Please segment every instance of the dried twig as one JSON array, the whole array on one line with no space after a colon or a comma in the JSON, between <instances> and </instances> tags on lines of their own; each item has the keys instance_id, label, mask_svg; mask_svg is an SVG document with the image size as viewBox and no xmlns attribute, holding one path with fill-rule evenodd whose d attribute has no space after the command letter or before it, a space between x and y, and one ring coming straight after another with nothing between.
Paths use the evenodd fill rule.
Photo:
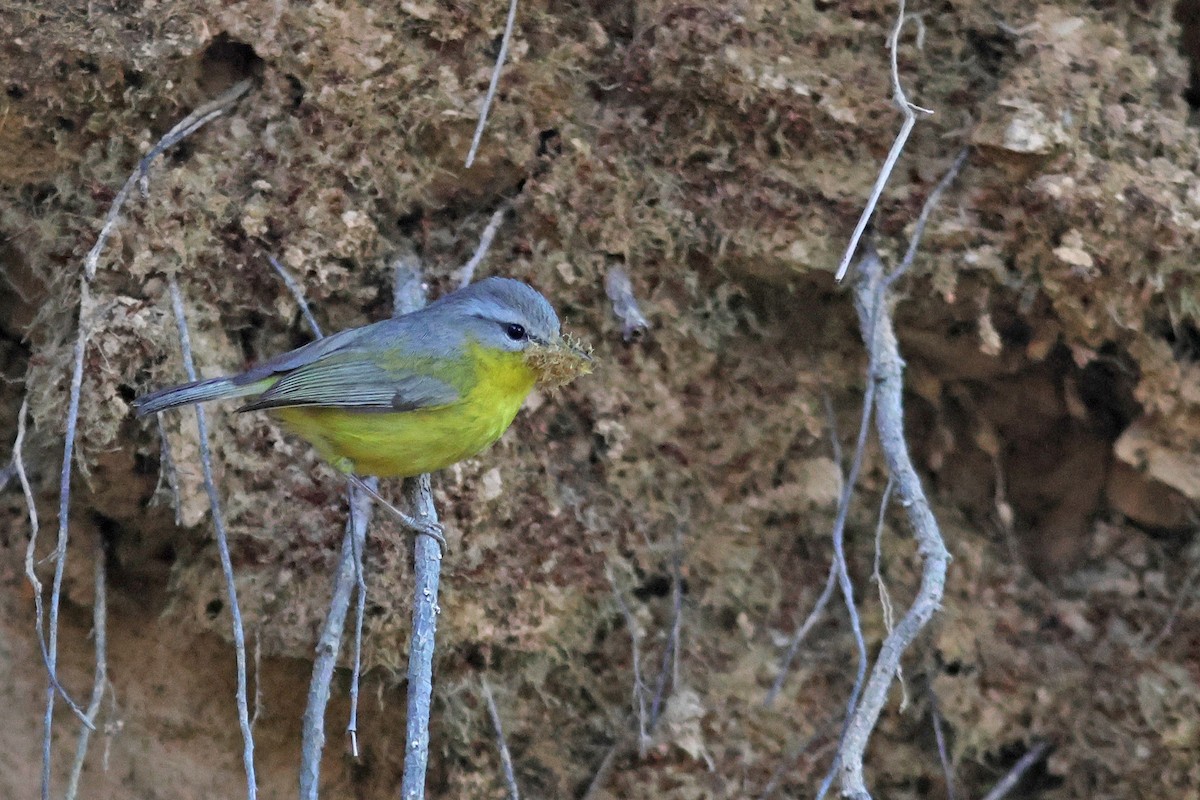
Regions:
<instances>
[{"instance_id":1,"label":"dried twig","mask_svg":"<svg viewBox=\"0 0 1200 800\"><path fill-rule=\"evenodd\" d=\"M790 671L791 666L803 642L823 613L837 584L838 571L836 560L831 560L830 569L827 576L826 582L811 611L793 634L787 650L780 661L776 677L764 700L764 707L771 708L777 698Z\"/></svg>"},{"instance_id":2,"label":"dried twig","mask_svg":"<svg viewBox=\"0 0 1200 800\"><path fill-rule=\"evenodd\" d=\"M830 568L826 582L811 611L792 636L788 649L781 659L776 678L764 699L764 706L770 708L780 692L801 645L822 614L830 599L838 577L838 564L836 559L831 559ZM823 402L827 418L833 458L843 482L847 479L844 474L843 453L837 426L836 416L830 396L826 391L823 395Z\"/></svg>"},{"instance_id":3,"label":"dried twig","mask_svg":"<svg viewBox=\"0 0 1200 800\"><path fill-rule=\"evenodd\" d=\"M520 800L519 789L516 780L512 758L503 733L502 724L492 691L486 676L481 676L481 685L490 719L496 735L498 748L510 800Z\"/></svg>"},{"instance_id":4,"label":"dried twig","mask_svg":"<svg viewBox=\"0 0 1200 800\"><path fill-rule=\"evenodd\" d=\"M100 257L119 220L121 211L135 184L140 182L143 194L147 192L149 168L156 157L228 110L237 99L249 89L249 82L243 82L194 112L169 131L140 162L113 199L95 243L85 258L80 279L80 302L64 438L64 450L59 487L59 527L49 614L49 635L46 647L46 661L49 683L43 727L43 755L42 796L48 798L50 790L50 754L55 696L61 692L56 673L58 620L62 581L65 569L69 534L70 483L79 411L84 358L89 330L89 317L91 302L90 285L98 268ZM83 716L75 704L69 703L79 716Z\"/></svg>"},{"instance_id":5,"label":"dried twig","mask_svg":"<svg viewBox=\"0 0 1200 800\"><path fill-rule=\"evenodd\" d=\"M355 552L363 550L371 512L370 498L352 486L349 495L350 513L348 519L328 614L317 643L310 687L302 724L302 740L300 782L300 800L314 800L318 797L320 760L325 741L324 718L330 694L330 688L351 596L356 586Z\"/></svg>"},{"instance_id":6,"label":"dried twig","mask_svg":"<svg viewBox=\"0 0 1200 800\"><path fill-rule=\"evenodd\" d=\"M909 245L899 266L883 279L885 291L910 269L913 263L930 216L940 203L941 197L963 168L970 153L970 147L964 147L959 152L949 168L928 196L916 221Z\"/></svg>"},{"instance_id":7,"label":"dried twig","mask_svg":"<svg viewBox=\"0 0 1200 800\"><path fill-rule=\"evenodd\" d=\"M311 310L309 305L300 286L295 279L287 270L273 255L267 254L267 258L271 266L281 278L296 302L302 314L317 338L322 338L323 334L320 326Z\"/></svg>"},{"instance_id":8,"label":"dried twig","mask_svg":"<svg viewBox=\"0 0 1200 800\"><path fill-rule=\"evenodd\" d=\"M420 800L424 795L429 746L429 722L431 706L433 661L435 650L442 547L434 536L417 536L414 545L414 597L413 620L409 652L405 759L401 790L401 800ZM397 312L411 312L423 305L425 300L419 276L419 266L413 260L401 259L396 264L394 290L397 302ZM438 527L437 511L433 501L430 479L427 474L405 482L409 508L414 510L418 520L431 530Z\"/></svg>"},{"instance_id":9,"label":"dried twig","mask_svg":"<svg viewBox=\"0 0 1200 800\"><path fill-rule=\"evenodd\" d=\"M476 249L466 264L460 269L459 288L465 287L473 280L475 271L486 255L502 222L505 215L509 209L508 202L500 205L492 215L482 233Z\"/></svg>"},{"instance_id":10,"label":"dried twig","mask_svg":"<svg viewBox=\"0 0 1200 800\"><path fill-rule=\"evenodd\" d=\"M135 184L139 184L143 195L147 194L149 169L155 159L172 146L223 114L250 88L251 82L247 80L238 83L214 100L198 108L178 123L160 139L142 159L114 198L96 241L85 259L84 272L87 281L91 281L98 267L100 255L119 220L121 210Z\"/></svg>"},{"instance_id":11,"label":"dried twig","mask_svg":"<svg viewBox=\"0 0 1200 800\"><path fill-rule=\"evenodd\" d=\"M324 742L324 715L330 692L330 686L351 594L355 586L355 572L354 555L357 539L364 542L370 514L370 504L366 494L357 492L352 487L350 495L350 511L330 608L317 644L312 678L302 728L302 761L300 777L300 797L305 800L317 797L320 760Z\"/></svg>"},{"instance_id":12,"label":"dried twig","mask_svg":"<svg viewBox=\"0 0 1200 800\"><path fill-rule=\"evenodd\" d=\"M435 649L442 550L437 540L431 536L417 536L414 545L414 564L415 594L412 629L409 652L405 761L401 791L401 800L419 800L424 797L425 776L428 764L429 740L429 720L431 707L433 660ZM427 474L405 482L410 504L419 518L437 525L437 512L433 502L430 479Z\"/></svg>"},{"instance_id":13,"label":"dried twig","mask_svg":"<svg viewBox=\"0 0 1200 800\"><path fill-rule=\"evenodd\" d=\"M465 161L465 167L470 168L473 164L485 127L489 111L496 92L503 65L506 59L512 36L517 8L517 0L511 0L500 48L485 98L469 152Z\"/></svg>"},{"instance_id":14,"label":"dried twig","mask_svg":"<svg viewBox=\"0 0 1200 800\"><path fill-rule=\"evenodd\" d=\"M671 691L678 687L679 679L679 662L680 640L682 625L682 568L683 554L681 536L681 529L684 523L681 519L673 528L673 544L671 560L672 578L672 619L669 631L667 645L663 653L661 668L655 683L655 690L651 700L648 721L648 730L652 733L661 717L663 706Z\"/></svg>"},{"instance_id":15,"label":"dried twig","mask_svg":"<svg viewBox=\"0 0 1200 800\"><path fill-rule=\"evenodd\" d=\"M854 710L839 751L839 766L843 796L859 800L870 798L863 776L863 755L904 652L936 611L941 602L949 556L917 473L911 461L904 438L902 361L899 352L887 297L884 292L886 277L877 253L871 248L860 263L861 274L855 288L855 300L865 341L875 366L869 378L869 385L878 385L879 402L876 413L876 426L884 456L918 543L918 549L924 560L920 587L913 603L893 631L883 641L870 678L863 691L862 702Z\"/></svg>"},{"instance_id":16,"label":"dried twig","mask_svg":"<svg viewBox=\"0 0 1200 800\"><path fill-rule=\"evenodd\" d=\"M357 728L358 706L362 666L362 639L367 589L364 564L365 552L365 535L360 543L357 538L352 539L353 547L354 574L356 590L356 607L352 672L350 690L350 713L346 731L350 737L351 755L357 759L359 755Z\"/></svg>"},{"instance_id":17,"label":"dried twig","mask_svg":"<svg viewBox=\"0 0 1200 800\"><path fill-rule=\"evenodd\" d=\"M583 794L580 800L591 800L602 790L610 775L618 757L632 747L631 736L625 735L610 746Z\"/></svg>"},{"instance_id":18,"label":"dried twig","mask_svg":"<svg viewBox=\"0 0 1200 800\"><path fill-rule=\"evenodd\" d=\"M649 740L647 725L646 689L641 670L641 630L630 608L618 586L610 566L606 565L606 573L618 606L622 613L631 638L631 655L633 679L631 702L633 714L637 722L639 756L644 758Z\"/></svg>"},{"instance_id":19,"label":"dried twig","mask_svg":"<svg viewBox=\"0 0 1200 800\"><path fill-rule=\"evenodd\" d=\"M643 313L634 294L631 280L626 270L619 265L614 264L608 271L605 281L606 293L611 303L613 312L621 323L622 338L627 343L641 338L649 328L649 322Z\"/></svg>"},{"instance_id":20,"label":"dried twig","mask_svg":"<svg viewBox=\"0 0 1200 800\"><path fill-rule=\"evenodd\" d=\"M249 800L255 800L257 793L254 763L254 742L249 719L247 688L246 652L244 630L237 594L237 589L220 502L213 473L205 413L202 405L195 406L203 478L212 513L214 529L230 608L237 672L236 704L243 741L243 761L247 779L247 795ZM172 307L176 320L186 375L189 381L197 380L181 292L175 275L171 274L167 277Z\"/></svg>"},{"instance_id":21,"label":"dried twig","mask_svg":"<svg viewBox=\"0 0 1200 800\"><path fill-rule=\"evenodd\" d=\"M98 716L108 682L107 671L107 651L106 628L107 617L106 586L106 558L105 545L101 537L97 536L94 571L93 632L95 644L95 664L93 688L86 716L93 726ZM77 796L79 783L93 727L83 726L78 739L75 758L71 768L64 800L73 800Z\"/></svg>"},{"instance_id":22,"label":"dried twig","mask_svg":"<svg viewBox=\"0 0 1200 800\"><path fill-rule=\"evenodd\" d=\"M930 714L932 719L939 758L943 771L946 785L946 792L947 800L956 800L956 793L953 767L949 757L942 716L940 710L938 700L933 685L933 680L930 676L927 683L930 702Z\"/></svg>"},{"instance_id":23,"label":"dried twig","mask_svg":"<svg viewBox=\"0 0 1200 800\"><path fill-rule=\"evenodd\" d=\"M886 387L888 408L880 407L875 420L891 475L900 488L901 500L915 526L933 522L932 537L925 526L917 533L922 555L926 557L921 593L897 628L885 640L867 689L872 695L859 707L857 697L863 684L865 657L856 611L850 611L860 658L859 670L848 704L847 722L833 767L818 792L818 799L824 796L831 784L835 770L842 769L843 795L857 798L870 797L862 783L862 755L884 700L890 677L880 678L880 670L890 662L893 672L899 668L899 657L939 604L948 556L907 452L903 437L902 392L902 364L887 302L894 275L885 275L877 253L872 248L862 261L864 272L855 289L856 305L868 354L868 376L858 440L835 523L835 555L840 551L849 495L857 479L876 393ZM898 269L906 269L910 266L932 210L940 200L942 193L964 165L969 151L963 150L926 201L918 220L904 261ZM844 578L844 554L835 556L841 563L839 578L849 610L854 607L847 593L848 576ZM844 759L848 752L858 763L848 766ZM926 581L933 581L928 591L936 593L926 595ZM904 476L896 473L902 466L908 468ZM926 607L925 600L934 600L932 607ZM852 794L861 785L861 795Z\"/></svg>"},{"instance_id":24,"label":"dried twig","mask_svg":"<svg viewBox=\"0 0 1200 800\"><path fill-rule=\"evenodd\" d=\"M354 668L351 686L351 712L347 727L353 756L358 757L357 722L357 708L361 668L361 639L366 587L363 571L363 557L371 513L370 495L377 492L378 479L367 478L362 487L352 482L348 489L349 514L329 610L317 644L312 676L302 726L300 793L302 800L315 800L318 794L320 761L325 741L324 719L351 594L357 594L357 605ZM271 265L283 280L316 337L323 338L322 330L311 311L301 287L278 261L268 255Z\"/></svg>"},{"instance_id":25,"label":"dried twig","mask_svg":"<svg viewBox=\"0 0 1200 800\"><path fill-rule=\"evenodd\" d=\"M237 83L213 100L200 106L178 123L161 138L141 160L137 173L142 194L146 195L148 191L149 168L155 158L205 125L223 114L242 96L248 92L253 83L249 78Z\"/></svg>"},{"instance_id":26,"label":"dried twig","mask_svg":"<svg viewBox=\"0 0 1200 800\"><path fill-rule=\"evenodd\" d=\"M182 507L178 474L174 461L169 439L163 424L161 415L154 415L159 434L160 442L160 478L165 475L168 487L170 491L174 515L174 521L177 526L182 525Z\"/></svg>"},{"instance_id":27,"label":"dried twig","mask_svg":"<svg viewBox=\"0 0 1200 800\"><path fill-rule=\"evenodd\" d=\"M880 600L885 631L889 635L894 631L895 615L894 605L882 574L882 540L887 511L895 486L893 479L890 475L881 499L874 539L874 558L871 579L877 586ZM902 666L898 666L896 677L900 684L902 696L900 706L901 711L907 708L909 703L907 687L904 681Z\"/></svg>"},{"instance_id":28,"label":"dried twig","mask_svg":"<svg viewBox=\"0 0 1200 800\"><path fill-rule=\"evenodd\" d=\"M854 257L860 240L874 212L876 205L915 124L917 119L917 113L932 114L931 110L914 105L908 101L899 79L898 62L898 43L900 34L906 20L905 0L899 0L899 8L895 25L889 38L888 46L890 51L893 100L904 116L904 122L889 151L851 238L850 242L836 273L836 281L841 281Z\"/></svg>"},{"instance_id":29,"label":"dried twig","mask_svg":"<svg viewBox=\"0 0 1200 800\"><path fill-rule=\"evenodd\" d=\"M832 533L833 549L833 566L836 571L838 583L847 611L856 648L857 658L855 677L846 706L846 723L847 727L854 712L866 676L867 656L866 647L854 598L853 586L849 576L845 556L844 538L850 500L862 466L872 410L874 406L875 383L868 379L864 397L863 411L854 453L840 497ZM818 790L818 800L824 797L833 781L840 757L841 743L839 750L830 769ZM873 371L874 353L869 356L868 375ZM841 742L846 737L847 728L843 727Z\"/></svg>"},{"instance_id":30,"label":"dried twig","mask_svg":"<svg viewBox=\"0 0 1200 800\"><path fill-rule=\"evenodd\" d=\"M40 522L32 489L24 463L23 453L28 414L28 400L26 396L18 413L17 433L13 449L11 463L22 490L31 527L30 537L27 543L24 563L25 573L33 591L35 607L35 628L43 661L47 668L50 685L64 700L85 726L91 726L86 714L73 700L59 682L56 672L50 670L49 652L45 634L45 616L42 596L43 587L36 574L35 563L36 550L40 531ZM48 558L56 557L53 552Z\"/></svg>"},{"instance_id":31,"label":"dried twig","mask_svg":"<svg viewBox=\"0 0 1200 800\"><path fill-rule=\"evenodd\" d=\"M1026 772L1040 760L1049 748L1049 743L1044 740L1034 745L988 793L982 800L1000 800L1017 785Z\"/></svg>"}]
</instances>

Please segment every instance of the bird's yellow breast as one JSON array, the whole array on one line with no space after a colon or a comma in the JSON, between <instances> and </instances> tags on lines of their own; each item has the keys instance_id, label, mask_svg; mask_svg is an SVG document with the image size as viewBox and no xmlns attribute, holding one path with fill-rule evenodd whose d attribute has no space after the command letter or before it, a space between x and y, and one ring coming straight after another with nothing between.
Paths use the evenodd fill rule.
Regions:
<instances>
[{"instance_id":1,"label":"bird's yellow breast","mask_svg":"<svg viewBox=\"0 0 1200 800\"><path fill-rule=\"evenodd\" d=\"M493 443L505 432L535 384L536 376L522 353L497 350L468 343L460 362L447 371L462 397L447 405L407 411L356 411L349 408L296 406L276 409L273 413L295 432L312 443L322 455L342 471L385 477L408 477L435 471L475 455ZM346 386L347 398L353 397L353 386Z\"/></svg>"}]
</instances>

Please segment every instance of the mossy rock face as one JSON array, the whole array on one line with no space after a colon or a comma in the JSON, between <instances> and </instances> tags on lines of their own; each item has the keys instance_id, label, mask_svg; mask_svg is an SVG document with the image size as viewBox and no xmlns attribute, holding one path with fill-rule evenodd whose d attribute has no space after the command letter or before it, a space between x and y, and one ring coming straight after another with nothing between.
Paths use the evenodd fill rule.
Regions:
<instances>
[{"instance_id":1,"label":"mossy rock face","mask_svg":"<svg viewBox=\"0 0 1200 800\"><path fill-rule=\"evenodd\" d=\"M634 672L619 590L640 631L641 673L653 692L672 622L674 563L684 588L678 679L645 756L620 755L607 782L608 797L758 797L789 748L844 704L855 656L841 611L813 630L776 705L760 707L788 637L823 585L840 473L828 446L832 421L845 448L856 433L866 364L849 295L830 278L901 121L888 96L891 7L867 2L525 2L475 166L463 167L503 30L507 2L65 4L15 0L0 15L0 440L12 442L22 397L30 401L26 460L38 491L43 544L51 538L82 263L117 189L149 148L180 118L243 78L254 86L231 110L155 162L147 196L130 198L81 312L88 329L63 627L64 674L78 697L89 678L92 543L101 536L110 559L110 662L122 728L84 774L97 795L142 796L169 780L180 796L237 796L240 778L224 588L212 543L192 412L164 415L161 428L130 418L133 395L183 378L165 275L179 277L200 372L228 373L309 339L292 298L266 261L274 255L298 278L326 331L360 325L390 314L394 257L417 252L433 294L450 289L496 207L512 205L481 271L529 280L554 301L569 331L594 345L595 371L554 394L537 394L495 448L434 478L451 548L444 564L431 793L452 798L503 794L477 686L481 669L495 686L522 786L530 796L578 796L628 726ZM938 795L942 776L928 718L931 685L948 728L960 794L981 795L1035 738L1057 746L1029 786L1049 797L1174 796L1195 782L1197 604L1184 602L1152 651L1197 555L1193 537L1200 445L1199 146L1185 94L1193 73L1168 12L1065 4L965 2L909 21L898 60L908 99L937 113L920 119L874 217L874 236L886 260L899 258L923 202L964 144L973 154L931 221L896 314L907 371L909 438L955 555L942 614L905 663L908 710L886 709L868 761L874 787L889 797ZM267 417L213 408L209 428L247 627L261 658L260 772L266 797L294 792L298 721L346 514L340 477ZM386 796L398 782L411 591L409 534L379 515L369 535L362 761L343 760L333 733L322 775L330 795ZM0 738L1 796L27 796L37 782L40 669L22 563L29 522L12 486L0 500L0 649L1 699L21 722ZM850 521L849 559L871 648L886 632L871 575L875 519L886 476L872 444ZM917 558L895 508L883 530L882 573L897 604L912 595ZM612 267L623 267L652 326L642 341L626 345L603 288ZM828 764L827 743L787 772L780 791L808 795ZM176 464L178 518L160 472L162 435ZM1180 5L1184 51L1195 37L1192 3ZM336 681L330 719L345 719L344 685Z\"/></svg>"}]
</instances>

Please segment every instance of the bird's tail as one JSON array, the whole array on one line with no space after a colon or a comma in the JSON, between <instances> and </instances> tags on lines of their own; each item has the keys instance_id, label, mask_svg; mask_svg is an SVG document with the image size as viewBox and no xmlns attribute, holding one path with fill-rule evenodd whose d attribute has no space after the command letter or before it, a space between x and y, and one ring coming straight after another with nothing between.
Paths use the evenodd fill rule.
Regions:
<instances>
[{"instance_id":1,"label":"bird's tail","mask_svg":"<svg viewBox=\"0 0 1200 800\"><path fill-rule=\"evenodd\" d=\"M243 397L249 395L261 393L266 387L262 381L240 384L232 377L219 377L166 388L144 395L134 400L134 406L137 417L142 417L172 408L211 400Z\"/></svg>"}]
</instances>

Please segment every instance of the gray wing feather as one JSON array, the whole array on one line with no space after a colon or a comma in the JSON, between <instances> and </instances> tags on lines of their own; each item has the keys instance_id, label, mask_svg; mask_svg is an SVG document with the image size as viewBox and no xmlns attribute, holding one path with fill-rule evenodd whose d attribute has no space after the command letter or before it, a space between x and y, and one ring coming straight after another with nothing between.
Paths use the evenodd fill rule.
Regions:
<instances>
[{"instance_id":1,"label":"gray wing feather","mask_svg":"<svg viewBox=\"0 0 1200 800\"><path fill-rule=\"evenodd\" d=\"M241 385L257 382L275 374L287 372L312 363L330 354L347 347L354 343L374 326L347 330L319 339L294 350L281 354L246 371L233 379L236 384Z\"/></svg>"},{"instance_id":2,"label":"gray wing feather","mask_svg":"<svg viewBox=\"0 0 1200 800\"><path fill-rule=\"evenodd\" d=\"M236 383L247 383L267 378L274 374L285 373L274 385L252 402L238 410L244 411L293 406L311 406L404 411L450 404L460 399L460 394L452 385L436 377L406 369L387 368L364 358L360 351L370 349L377 339L406 334L411 341L414 337L406 324L402 330L387 329L405 323L401 318L342 332L280 355L238 376ZM353 386L353 397L347 398L347 388ZM424 342L409 342L419 347Z\"/></svg>"}]
</instances>

